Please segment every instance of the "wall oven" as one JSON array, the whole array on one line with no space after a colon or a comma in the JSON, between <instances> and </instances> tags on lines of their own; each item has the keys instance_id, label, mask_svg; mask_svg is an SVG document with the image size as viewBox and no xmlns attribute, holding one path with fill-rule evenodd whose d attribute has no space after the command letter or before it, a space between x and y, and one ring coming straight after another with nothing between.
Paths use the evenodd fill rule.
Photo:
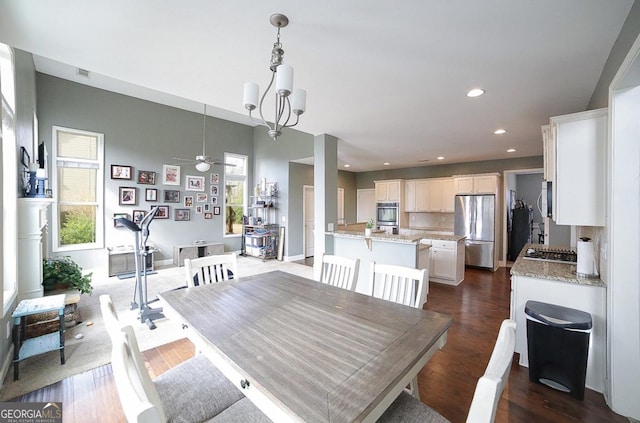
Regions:
<instances>
[{"instance_id":1,"label":"wall oven","mask_svg":"<svg viewBox=\"0 0 640 423\"><path fill-rule=\"evenodd\" d=\"M382 202L377 204L377 217L376 221L378 226L398 226L399 222L399 204L396 202Z\"/></svg>"}]
</instances>

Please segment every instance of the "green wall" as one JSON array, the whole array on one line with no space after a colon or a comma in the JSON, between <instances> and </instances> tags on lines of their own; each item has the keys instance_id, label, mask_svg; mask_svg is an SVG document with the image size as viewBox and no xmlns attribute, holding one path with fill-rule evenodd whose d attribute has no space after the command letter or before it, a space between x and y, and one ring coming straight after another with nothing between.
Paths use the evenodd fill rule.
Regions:
<instances>
[{"instance_id":1,"label":"green wall","mask_svg":"<svg viewBox=\"0 0 640 423\"><path fill-rule=\"evenodd\" d=\"M155 260L171 260L174 245L189 244L196 240L224 242L226 250L240 250L240 237L224 237L223 214L207 221L192 208L191 220L187 222L176 222L172 219L175 208L181 208L184 195L196 195L191 191L184 191L185 175L205 176L208 195L210 173L218 173L222 181L224 171L223 166L212 166L209 172L199 173L192 164L181 166L181 186L162 186L161 170L163 164L176 164L172 157L191 158L202 153L203 115L79 84L47 75L38 73L37 78L38 109L40 136L51 153L52 129L53 125L104 133L105 176L104 180L105 220L104 231L105 247L133 244L133 234L121 228L116 228L110 223L114 213L130 213L134 210L141 209L149 210L152 205L164 204L169 205L171 218L166 220L157 219L151 224L149 241L161 250L155 256ZM207 155L222 159L224 152L238 153L252 157L253 153L253 129L247 126L219 119L207 117L206 148ZM133 166L134 178L138 170L157 171L156 185L137 184L135 180L127 181L110 179L110 164ZM106 270L107 254L104 249L77 251L70 254L84 268ZM137 187L138 206L118 206L118 190L120 186ZM181 203L166 203L162 201L164 189L181 190ZM148 202L143 198L146 187L158 189L158 202ZM224 192L222 182L219 187Z\"/></svg>"}]
</instances>

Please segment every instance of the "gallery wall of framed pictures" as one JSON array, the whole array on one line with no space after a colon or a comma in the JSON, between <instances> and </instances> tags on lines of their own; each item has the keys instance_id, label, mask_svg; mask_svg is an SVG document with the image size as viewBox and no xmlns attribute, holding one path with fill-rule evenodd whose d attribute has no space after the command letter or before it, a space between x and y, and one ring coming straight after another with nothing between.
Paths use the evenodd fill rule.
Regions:
<instances>
[{"instance_id":1,"label":"gallery wall of framed pictures","mask_svg":"<svg viewBox=\"0 0 640 423\"><path fill-rule=\"evenodd\" d=\"M124 182L118 188L118 205L123 209L113 214L114 227L122 227L114 222L117 217L124 217L138 223L155 207L159 209L154 219L165 219L182 222L187 221L193 221L195 216L199 216L203 219L210 220L221 215L219 195L221 182L219 173L211 173L207 176L197 175L185 175L182 179L180 166L164 164L160 172L152 169L135 169L133 165L121 164L110 164L110 180ZM170 204L175 204L172 212ZM168 187L161 190L160 185Z\"/></svg>"}]
</instances>

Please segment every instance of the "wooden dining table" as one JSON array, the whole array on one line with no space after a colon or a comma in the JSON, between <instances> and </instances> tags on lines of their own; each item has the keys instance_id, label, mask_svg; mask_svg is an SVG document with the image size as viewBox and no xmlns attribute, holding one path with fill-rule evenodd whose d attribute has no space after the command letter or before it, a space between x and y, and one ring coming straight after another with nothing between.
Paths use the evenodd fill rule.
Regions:
<instances>
[{"instance_id":1,"label":"wooden dining table","mask_svg":"<svg viewBox=\"0 0 640 423\"><path fill-rule=\"evenodd\" d=\"M198 351L204 354L260 409L273 421L335 422L374 421L380 416L438 349L444 346L448 329L452 322L451 316L405 306L327 285L282 271L274 271L208 285L159 293L166 316L180 322Z\"/></svg>"}]
</instances>

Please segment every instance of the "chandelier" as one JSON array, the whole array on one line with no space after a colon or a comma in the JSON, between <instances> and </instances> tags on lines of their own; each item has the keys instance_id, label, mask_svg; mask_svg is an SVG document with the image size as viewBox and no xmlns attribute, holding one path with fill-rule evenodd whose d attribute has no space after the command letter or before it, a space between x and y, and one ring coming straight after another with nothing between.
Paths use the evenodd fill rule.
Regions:
<instances>
[{"instance_id":1,"label":"chandelier","mask_svg":"<svg viewBox=\"0 0 640 423\"><path fill-rule=\"evenodd\" d=\"M277 28L277 38L272 50L270 68L272 74L270 82L259 102L259 87L257 83L251 82L244 83L243 105L249 112L249 117L255 122L268 128L269 136L275 141L281 134L281 130L298 124L299 116L305 112L306 104L306 91L302 89L293 89L293 67L283 64L284 51L280 42L280 29L287 26L289 22L288 18L282 14L272 14L269 19L271 24ZM266 97L275 82L275 118L272 125L267 122L263 114L263 105ZM258 107L260 119L252 115L252 111ZM295 123L289 123L292 112L295 116Z\"/></svg>"}]
</instances>

